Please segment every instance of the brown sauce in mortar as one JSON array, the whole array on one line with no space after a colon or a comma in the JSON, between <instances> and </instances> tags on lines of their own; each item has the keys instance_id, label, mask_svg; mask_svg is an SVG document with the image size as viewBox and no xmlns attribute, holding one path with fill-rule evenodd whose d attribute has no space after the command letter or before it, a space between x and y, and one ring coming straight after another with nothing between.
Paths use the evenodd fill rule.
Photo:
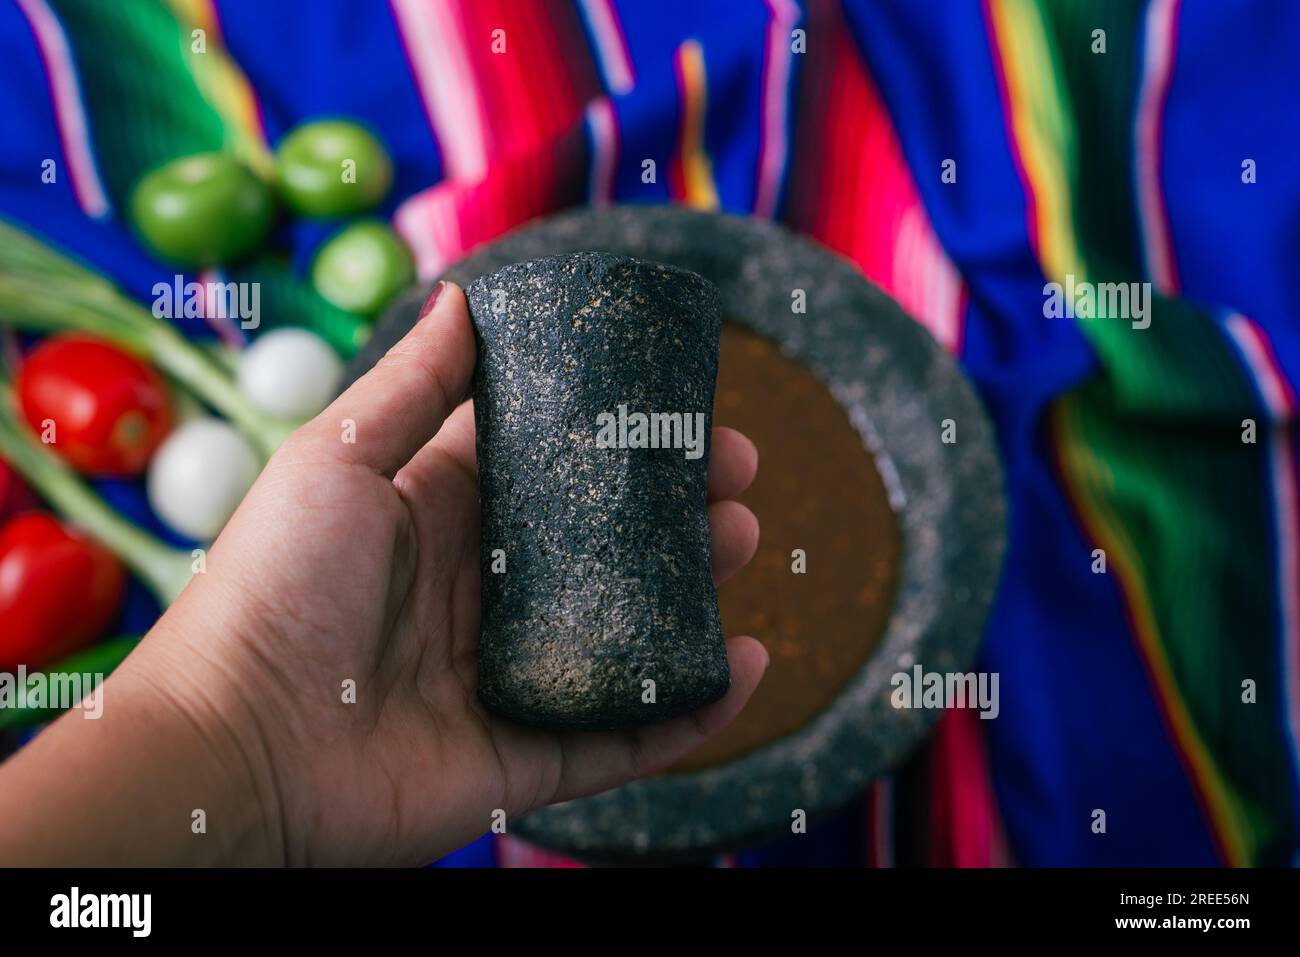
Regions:
<instances>
[{"instance_id":1,"label":"brown sauce in mortar","mask_svg":"<svg viewBox=\"0 0 1300 957\"><path fill-rule=\"evenodd\" d=\"M858 672L882 634L889 616L896 582L900 543L896 522L874 462L842 408L818 379L764 338L731 322L724 324L713 424L740 429L756 443L760 459L758 477L740 500L757 515L761 529L760 545L752 563L719 589L722 622L726 635L749 634L761 640L771 655L771 666L754 696L733 724L667 772L684 772L725 763L802 728L818 715ZM806 574L791 572L795 548L806 553Z\"/></svg>"}]
</instances>

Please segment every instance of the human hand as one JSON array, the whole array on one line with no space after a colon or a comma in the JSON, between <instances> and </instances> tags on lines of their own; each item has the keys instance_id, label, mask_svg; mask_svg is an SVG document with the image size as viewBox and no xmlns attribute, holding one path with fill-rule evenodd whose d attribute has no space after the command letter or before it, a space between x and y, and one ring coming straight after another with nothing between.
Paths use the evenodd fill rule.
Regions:
<instances>
[{"instance_id":1,"label":"human hand","mask_svg":"<svg viewBox=\"0 0 1300 957\"><path fill-rule=\"evenodd\" d=\"M472 406L462 403L475 363L475 341L462 291L450 284L435 291L416 326L382 361L279 449L209 552L206 566L104 689L148 701L153 720L185 722L217 765L204 779L236 779L254 807L254 820L215 857L238 862L424 864L484 833L500 809L509 819L546 804L588 795L663 769L730 722L745 704L767 665L767 653L752 637L729 641L732 687L724 698L696 713L655 726L614 733L555 733L520 726L487 713L475 695L479 613L479 527ZM758 460L753 445L736 431L715 429L708 482L715 579L722 582L751 559L757 544L757 519L733 498L752 482ZM355 704L345 701L346 683L355 682Z\"/></svg>"}]
</instances>

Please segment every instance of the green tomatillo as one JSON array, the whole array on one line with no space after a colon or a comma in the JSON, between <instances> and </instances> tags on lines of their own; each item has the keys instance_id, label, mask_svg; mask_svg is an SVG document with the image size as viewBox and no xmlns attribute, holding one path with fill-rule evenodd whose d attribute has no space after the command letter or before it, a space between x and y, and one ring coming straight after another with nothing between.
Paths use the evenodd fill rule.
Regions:
<instances>
[{"instance_id":1,"label":"green tomatillo","mask_svg":"<svg viewBox=\"0 0 1300 957\"><path fill-rule=\"evenodd\" d=\"M236 260L259 246L272 224L274 212L272 196L266 182L236 158L226 153L212 152L181 157L152 170L137 183L130 200L131 219L140 235L159 256L178 265L205 268Z\"/></svg>"},{"instance_id":2,"label":"green tomatillo","mask_svg":"<svg viewBox=\"0 0 1300 957\"><path fill-rule=\"evenodd\" d=\"M337 119L311 121L298 126L281 141L276 152L275 167L277 187L286 204L299 215L315 218L332 218L350 215L369 209L383 201L392 183L392 164L382 144L364 127L352 122Z\"/></svg>"},{"instance_id":3,"label":"green tomatillo","mask_svg":"<svg viewBox=\"0 0 1300 957\"><path fill-rule=\"evenodd\" d=\"M415 270L411 254L400 237L386 225L376 220L365 220L348 226L327 241L316 254L311 273L313 285L322 296L336 306L354 313L367 316L375 314L397 293L415 280Z\"/></svg>"}]
</instances>

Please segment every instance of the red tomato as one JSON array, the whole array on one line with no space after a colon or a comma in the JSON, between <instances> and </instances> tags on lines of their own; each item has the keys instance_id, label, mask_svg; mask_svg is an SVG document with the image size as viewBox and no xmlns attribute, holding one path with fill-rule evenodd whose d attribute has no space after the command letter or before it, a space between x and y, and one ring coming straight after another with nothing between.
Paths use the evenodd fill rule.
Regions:
<instances>
[{"instance_id":1,"label":"red tomato","mask_svg":"<svg viewBox=\"0 0 1300 957\"><path fill-rule=\"evenodd\" d=\"M46 339L25 358L18 373L17 391L24 416L35 433L44 436L48 422L53 424L53 449L82 473L111 476L135 476L143 472L151 455L169 431L171 419L168 393L162 380L148 365L101 340L81 335L60 335Z\"/></svg>"},{"instance_id":2,"label":"red tomato","mask_svg":"<svg viewBox=\"0 0 1300 957\"><path fill-rule=\"evenodd\" d=\"M97 544L71 531L47 513L29 512L10 519L0 530L0 670L13 673L20 664L36 670L91 642L109 625L121 602L127 575L115 556Z\"/></svg>"}]
</instances>

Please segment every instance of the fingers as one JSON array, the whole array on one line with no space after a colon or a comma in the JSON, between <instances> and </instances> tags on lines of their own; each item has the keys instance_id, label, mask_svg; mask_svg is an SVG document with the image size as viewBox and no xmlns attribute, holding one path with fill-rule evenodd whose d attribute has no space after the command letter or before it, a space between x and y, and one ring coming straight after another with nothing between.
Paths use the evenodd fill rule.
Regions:
<instances>
[{"instance_id":1,"label":"fingers","mask_svg":"<svg viewBox=\"0 0 1300 957\"><path fill-rule=\"evenodd\" d=\"M755 554L759 540L759 523L750 509L728 498L745 488L753 478L757 457L752 445L742 434L730 429L719 429L715 434L714 455L720 466L710 470L710 498L716 487L724 500L714 501L709 507L712 547L713 578L715 585L720 585L748 564ZM444 480L440 467L449 459L469 475L475 474L473 405L466 401L449 416L437 436L397 477L399 487L429 479L424 484L435 486Z\"/></svg>"},{"instance_id":2,"label":"fingers","mask_svg":"<svg viewBox=\"0 0 1300 957\"><path fill-rule=\"evenodd\" d=\"M712 560L714 585L720 585L745 566L754 557L759 541L759 524L754 514L742 504L729 500L715 503L709 506L709 514L712 538Z\"/></svg>"},{"instance_id":3,"label":"fingers","mask_svg":"<svg viewBox=\"0 0 1300 957\"><path fill-rule=\"evenodd\" d=\"M758 463L758 452L752 441L739 431L724 426L713 430L711 452L708 473L708 501L712 502L734 498L748 488L756 475Z\"/></svg>"},{"instance_id":4,"label":"fingers","mask_svg":"<svg viewBox=\"0 0 1300 957\"><path fill-rule=\"evenodd\" d=\"M440 283L424 306L414 328L369 371L319 415L289 439L295 454L304 454L314 459L364 465L391 478L437 431L467 391L476 359L476 346L463 291L452 283Z\"/></svg>"},{"instance_id":5,"label":"fingers","mask_svg":"<svg viewBox=\"0 0 1300 957\"><path fill-rule=\"evenodd\" d=\"M571 800L611 788L662 770L687 755L706 740L726 727L740 712L760 681L769 663L768 653L757 640L746 636L728 640L728 659L731 671L731 687L722 699L691 714L664 723L626 731L601 733L575 732L557 735L560 741L562 773L552 802Z\"/></svg>"},{"instance_id":6,"label":"fingers","mask_svg":"<svg viewBox=\"0 0 1300 957\"><path fill-rule=\"evenodd\" d=\"M477 476L475 440L475 420L472 400L458 405L446 419L436 436L413 457L407 469L419 472L428 463L447 458L460 470L472 477Z\"/></svg>"}]
</instances>

